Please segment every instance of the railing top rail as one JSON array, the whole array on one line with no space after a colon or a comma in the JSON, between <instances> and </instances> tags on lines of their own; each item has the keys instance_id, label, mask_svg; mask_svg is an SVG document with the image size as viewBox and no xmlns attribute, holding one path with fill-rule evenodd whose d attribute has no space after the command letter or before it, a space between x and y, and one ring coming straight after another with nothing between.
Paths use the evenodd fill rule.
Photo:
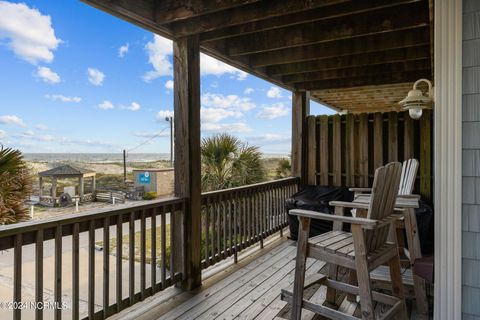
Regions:
<instances>
[{"instance_id":1,"label":"railing top rail","mask_svg":"<svg viewBox=\"0 0 480 320\"><path fill-rule=\"evenodd\" d=\"M161 206L180 204L183 203L184 199L173 197L169 198L149 201L148 203L142 204L135 204L117 205L121 208L115 209L109 208L93 210L85 213L75 213L34 221L29 221L3 226L0 227L0 238L2 238L22 233L35 231L41 229L45 229L55 227L61 225L67 225L104 218L108 216L114 216L127 213L134 211L145 210L155 208Z\"/></svg>"},{"instance_id":2,"label":"railing top rail","mask_svg":"<svg viewBox=\"0 0 480 320\"><path fill-rule=\"evenodd\" d=\"M206 192L202 193L202 197L204 197L212 195L229 194L230 193L259 188L266 186L277 185L282 185L289 182L299 182L301 178L295 177L287 177L289 178L284 178L271 181L269 181L253 184L238 187L225 189Z\"/></svg>"}]
</instances>

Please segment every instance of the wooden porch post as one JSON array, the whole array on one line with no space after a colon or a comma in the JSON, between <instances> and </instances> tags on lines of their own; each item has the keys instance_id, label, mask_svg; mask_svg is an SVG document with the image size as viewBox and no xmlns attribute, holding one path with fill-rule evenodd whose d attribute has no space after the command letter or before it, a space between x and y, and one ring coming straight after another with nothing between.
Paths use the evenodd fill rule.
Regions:
<instances>
[{"instance_id":1,"label":"wooden porch post","mask_svg":"<svg viewBox=\"0 0 480 320\"><path fill-rule=\"evenodd\" d=\"M306 118L310 112L310 93L307 91L294 91L292 95L292 156L291 154L292 162L292 176L301 177L301 183L306 184L306 165L305 161L307 152L306 135Z\"/></svg>"},{"instance_id":2,"label":"wooden porch post","mask_svg":"<svg viewBox=\"0 0 480 320\"><path fill-rule=\"evenodd\" d=\"M176 231L177 248L175 248L175 262L183 258L185 275L184 288L191 290L201 285L201 214L200 209L201 191L200 124L200 71L199 40L197 35L177 39L173 44L174 60L174 112L175 148L174 152L175 158L174 164L175 170L175 196L186 198L185 215L181 221L177 215L174 223ZM183 224L183 232L177 232ZM183 242L179 236L183 233Z\"/></svg>"}]
</instances>

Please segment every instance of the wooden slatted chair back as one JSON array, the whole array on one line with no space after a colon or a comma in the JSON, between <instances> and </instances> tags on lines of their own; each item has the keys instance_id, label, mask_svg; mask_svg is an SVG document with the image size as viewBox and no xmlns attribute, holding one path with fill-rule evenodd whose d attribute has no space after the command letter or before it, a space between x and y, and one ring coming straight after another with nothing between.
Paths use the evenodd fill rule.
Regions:
<instances>
[{"instance_id":1,"label":"wooden slatted chair back","mask_svg":"<svg viewBox=\"0 0 480 320\"><path fill-rule=\"evenodd\" d=\"M377 169L375 173L370 203L367 215L367 218L377 220L381 220L393 214L394 209L399 189L402 169L402 164L398 162L393 162ZM366 232L365 239L367 252L371 252L384 245L387 240L388 235L389 225Z\"/></svg>"},{"instance_id":2,"label":"wooden slatted chair back","mask_svg":"<svg viewBox=\"0 0 480 320\"><path fill-rule=\"evenodd\" d=\"M408 195L412 194L414 186L419 165L418 160L412 158L407 160L403 162L402 172L401 175L399 191L398 195Z\"/></svg>"}]
</instances>

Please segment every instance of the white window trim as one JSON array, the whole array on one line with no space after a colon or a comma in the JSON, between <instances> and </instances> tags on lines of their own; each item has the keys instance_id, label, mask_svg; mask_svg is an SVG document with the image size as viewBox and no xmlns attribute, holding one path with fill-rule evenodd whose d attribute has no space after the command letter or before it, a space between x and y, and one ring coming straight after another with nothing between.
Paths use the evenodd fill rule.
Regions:
<instances>
[{"instance_id":1,"label":"white window trim","mask_svg":"<svg viewBox=\"0 0 480 320\"><path fill-rule=\"evenodd\" d=\"M435 278L434 301L434 319L461 319L461 306L462 242L462 182L461 178L462 168L462 0L436 0L434 12L434 77L435 91L434 134L434 171L435 243Z\"/></svg>"}]
</instances>

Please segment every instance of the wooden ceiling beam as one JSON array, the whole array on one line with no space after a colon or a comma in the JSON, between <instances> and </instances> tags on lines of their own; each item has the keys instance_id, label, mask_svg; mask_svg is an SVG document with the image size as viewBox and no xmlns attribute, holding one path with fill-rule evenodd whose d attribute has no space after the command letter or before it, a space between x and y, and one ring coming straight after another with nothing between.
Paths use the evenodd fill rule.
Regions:
<instances>
[{"instance_id":1,"label":"wooden ceiling beam","mask_svg":"<svg viewBox=\"0 0 480 320\"><path fill-rule=\"evenodd\" d=\"M182 21L207 14L237 7L261 1L262 0L224 0L220 1L216 0L154 0L156 5L155 8L155 21L160 24L166 24L178 21ZM136 2L136 0L128 2Z\"/></svg>"},{"instance_id":2,"label":"wooden ceiling beam","mask_svg":"<svg viewBox=\"0 0 480 320\"><path fill-rule=\"evenodd\" d=\"M352 0L318 0L314 1L306 0L266 0L259 2L254 2L243 6L216 12L211 14L194 17L187 20L183 20L169 24L168 26L176 36L182 36L209 32L213 32L210 36L216 37L215 32L220 29L225 30L226 27L249 23L255 23L268 18L279 17L274 22L283 24L282 19L286 14L299 13L301 12L301 16L308 13L310 9L327 9L336 4L348 2ZM374 0L377 1L386 1L384 0ZM206 39L201 38L202 41Z\"/></svg>"},{"instance_id":3,"label":"wooden ceiling beam","mask_svg":"<svg viewBox=\"0 0 480 320\"><path fill-rule=\"evenodd\" d=\"M371 85L391 84L395 83L410 82L416 81L420 78L429 77L431 69L429 67L428 69L411 71L371 75L371 76L350 77L338 79L333 79L314 81L307 81L294 84L297 90L307 90L311 91L318 90L340 88L348 88Z\"/></svg>"},{"instance_id":4,"label":"wooden ceiling beam","mask_svg":"<svg viewBox=\"0 0 480 320\"><path fill-rule=\"evenodd\" d=\"M408 61L412 61L421 59L430 58L430 48L428 44L420 45L420 46L388 50L384 51L357 54L348 56L343 56L310 61L279 65L267 67L267 73L271 75L285 75L316 71L335 69L350 67L372 65Z\"/></svg>"},{"instance_id":5,"label":"wooden ceiling beam","mask_svg":"<svg viewBox=\"0 0 480 320\"><path fill-rule=\"evenodd\" d=\"M140 0L136 1L120 0L79 0L102 11L106 12L123 20L131 23L145 29L171 39L173 38L172 32L168 29L155 23L154 18L155 7L154 0Z\"/></svg>"},{"instance_id":6,"label":"wooden ceiling beam","mask_svg":"<svg viewBox=\"0 0 480 320\"><path fill-rule=\"evenodd\" d=\"M397 8L390 8L372 11L361 15L355 15L344 18L339 18L331 19L319 22L311 22L304 24L291 27L285 27L227 39L226 42L227 52L229 56L245 55L262 52L333 41L383 33L430 25L425 20L425 16L428 15L428 9L420 2L404 5ZM403 11L412 13L403 15L397 13Z\"/></svg>"},{"instance_id":7,"label":"wooden ceiling beam","mask_svg":"<svg viewBox=\"0 0 480 320\"><path fill-rule=\"evenodd\" d=\"M418 2L423 0L368 0L366 1L347 1L335 5L323 6L319 8L312 8L307 11L296 12L293 10L285 11L289 14L271 17L273 13L269 9L267 15L260 15L265 12L258 12L256 19L248 15L243 16L243 12L235 11L240 18L235 20L233 13L231 16L221 16L216 25L213 24L215 17L211 17L210 21L205 21L205 24L212 25L211 30L202 27L203 32L200 36L201 41L204 42L234 37L269 30L311 22L335 18L344 17L355 14L360 14L379 9L398 6L404 4ZM191 26L191 32L197 32L199 28L195 31L195 26ZM174 32L180 28L173 28ZM182 31L186 31L184 26ZM241 9L245 11L246 7Z\"/></svg>"},{"instance_id":8,"label":"wooden ceiling beam","mask_svg":"<svg viewBox=\"0 0 480 320\"><path fill-rule=\"evenodd\" d=\"M429 31L427 26L421 26L417 28L382 33L377 35L371 35L349 39L344 39L337 41L306 46L290 48L255 54L249 56L250 64L253 68L264 66L270 66L297 62L306 61L365 53L416 46L425 44L429 44Z\"/></svg>"},{"instance_id":9,"label":"wooden ceiling beam","mask_svg":"<svg viewBox=\"0 0 480 320\"><path fill-rule=\"evenodd\" d=\"M289 84L308 81L321 80L344 78L353 77L358 77L389 73L395 73L420 70L431 69L430 60L428 56L426 59L406 62L400 62L381 64L370 66L360 66L348 68L324 70L318 71L286 75L282 77L282 82Z\"/></svg>"}]
</instances>

